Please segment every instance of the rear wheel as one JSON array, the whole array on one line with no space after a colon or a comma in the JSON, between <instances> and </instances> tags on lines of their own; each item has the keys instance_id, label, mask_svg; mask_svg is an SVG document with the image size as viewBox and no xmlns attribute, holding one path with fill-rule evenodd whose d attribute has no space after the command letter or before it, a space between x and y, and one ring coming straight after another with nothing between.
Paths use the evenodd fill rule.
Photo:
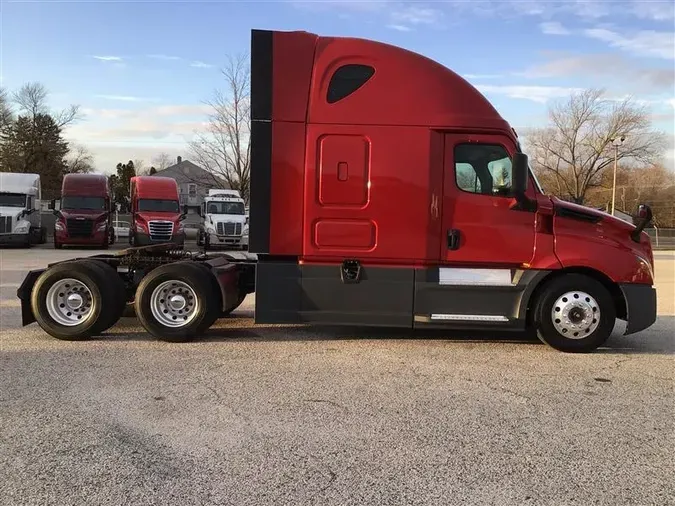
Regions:
<instances>
[{"instance_id":1,"label":"rear wheel","mask_svg":"<svg viewBox=\"0 0 675 506\"><path fill-rule=\"evenodd\" d=\"M117 323L117 321L121 318L126 306L127 295L124 283L114 267L104 262L93 260L84 260L90 263L98 272L101 278L105 280L105 286L107 297L104 314L103 314L98 328L98 332L104 332Z\"/></svg>"},{"instance_id":2,"label":"rear wheel","mask_svg":"<svg viewBox=\"0 0 675 506\"><path fill-rule=\"evenodd\" d=\"M84 340L99 332L106 320L104 309L112 300L112 293L107 288L100 270L86 261L73 261L58 264L48 269L39 276L32 291L31 298L32 311L40 327L53 337L64 340Z\"/></svg>"},{"instance_id":3,"label":"rear wheel","mask_svg":"<svg viewBox=\"0 0 675 506\"><path fill-rule=\"evenodd\" d=\"M210 280L211 275L203 269L188 262L176 262L155 268L143 278L136 291L135 302L137 316L145 329L160 340L174 342L184 342L189 341L202 334L211 323L219 297L215 297L213 285Z\"/></svg>"},{"instance_id":4,"label":"rear wheel","mask_svg":"<svg viewBox=\"0 0 675 506\"><path fill-rule=\"evenodd\" d=\"M579 274L568 274L549 280L538 295L534 308L534 325L539 339L557 350L565 352L590 352L604 344L610 336L616 320L616 309L610 293L601 283L587 276Z\"/></svg>"}]
</instances>

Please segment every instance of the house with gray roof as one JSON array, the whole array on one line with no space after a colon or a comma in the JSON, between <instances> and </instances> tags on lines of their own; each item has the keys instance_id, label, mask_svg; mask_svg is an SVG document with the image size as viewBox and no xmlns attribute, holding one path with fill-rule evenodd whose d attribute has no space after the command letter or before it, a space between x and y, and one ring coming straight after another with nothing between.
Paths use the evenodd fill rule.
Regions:
<instances>
[{"instance_id":1,"label":"house with gray roof","mask_svg":"<svg viewBox=\"0 0 675 506\"><path fill-rule=\"evenodd\" d=\"M215 188L230 189L230 187L225 181L206 170L193 163L178 156L175 164L157 172L153 175L158 176L169 177L176 180L179 188L180 200L181 206L187 205L189 209L196 211L200 206L209 189Z\"/></svg>"}]
</instances>

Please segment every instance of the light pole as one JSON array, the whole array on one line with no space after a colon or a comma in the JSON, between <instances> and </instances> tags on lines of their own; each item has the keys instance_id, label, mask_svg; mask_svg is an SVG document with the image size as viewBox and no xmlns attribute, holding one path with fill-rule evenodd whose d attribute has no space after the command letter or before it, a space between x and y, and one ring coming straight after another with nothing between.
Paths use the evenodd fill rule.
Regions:
<instances>
[{"instance_id":1,"label":"light pole","mask_svg":"<svg viewBox=\"0 0 675 506\"><path fill-rule=\"evenodd\" d=\"M612 193L611 214L614 215L615 209L616 180L617 173L618 151L619 146L624 142L626 136L621 136L610 139L614 147L614 157L613 180Z\"/></svg>"}]
</instances>

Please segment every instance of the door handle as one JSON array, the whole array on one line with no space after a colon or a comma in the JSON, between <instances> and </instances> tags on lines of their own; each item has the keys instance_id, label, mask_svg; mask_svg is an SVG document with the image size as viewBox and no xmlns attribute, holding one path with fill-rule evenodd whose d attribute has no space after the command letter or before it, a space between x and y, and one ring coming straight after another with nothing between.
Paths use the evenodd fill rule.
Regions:
<instances>
[{"instance_id":1,"label":"door handle","mask_svg":"<svg viewBox=\"0 0 675 506\"><path fill-rule=\"evenodd\" d=\"M447 250L456 250L459 248L460 240L460 231L456 229L450 229L447 233Z\"/></svg>"}]
</instances>

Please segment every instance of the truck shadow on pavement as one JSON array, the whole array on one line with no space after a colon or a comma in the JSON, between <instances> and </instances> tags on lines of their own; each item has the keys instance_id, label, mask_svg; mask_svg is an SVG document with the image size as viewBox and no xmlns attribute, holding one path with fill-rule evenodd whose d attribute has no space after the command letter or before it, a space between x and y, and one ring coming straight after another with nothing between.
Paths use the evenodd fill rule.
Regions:
<instances>
[{"instance_id":1,"label":"truck shadow on pavement","mask_svg":"<svg viewBox=\"0 0 675 506\"><path fill-rule=\"evenodd\" d=\"M400 341L406 340L433 341L445 341L461 344L518 344L547 346L537 338L534 332L504 331L415 330L395 328L352 326L310 325L294 325L276 326L254 325L251 318L236 315L232 317L220 319L203 336L182 345L187 346L196 346L202 343L225 342L258 342L273 341L277 342L385 340ZM617 322L612 335L605 345L593 353L647 354L672 354L675 350L675 316L660 316L652 327L636 334L623 336L625 323ZM100 337L104 340L155 340L149 333L136 331L138 322L135 318L124 318L135 327L131 332L124 332L124 326Z\"/></svg>"}]
</instances>

